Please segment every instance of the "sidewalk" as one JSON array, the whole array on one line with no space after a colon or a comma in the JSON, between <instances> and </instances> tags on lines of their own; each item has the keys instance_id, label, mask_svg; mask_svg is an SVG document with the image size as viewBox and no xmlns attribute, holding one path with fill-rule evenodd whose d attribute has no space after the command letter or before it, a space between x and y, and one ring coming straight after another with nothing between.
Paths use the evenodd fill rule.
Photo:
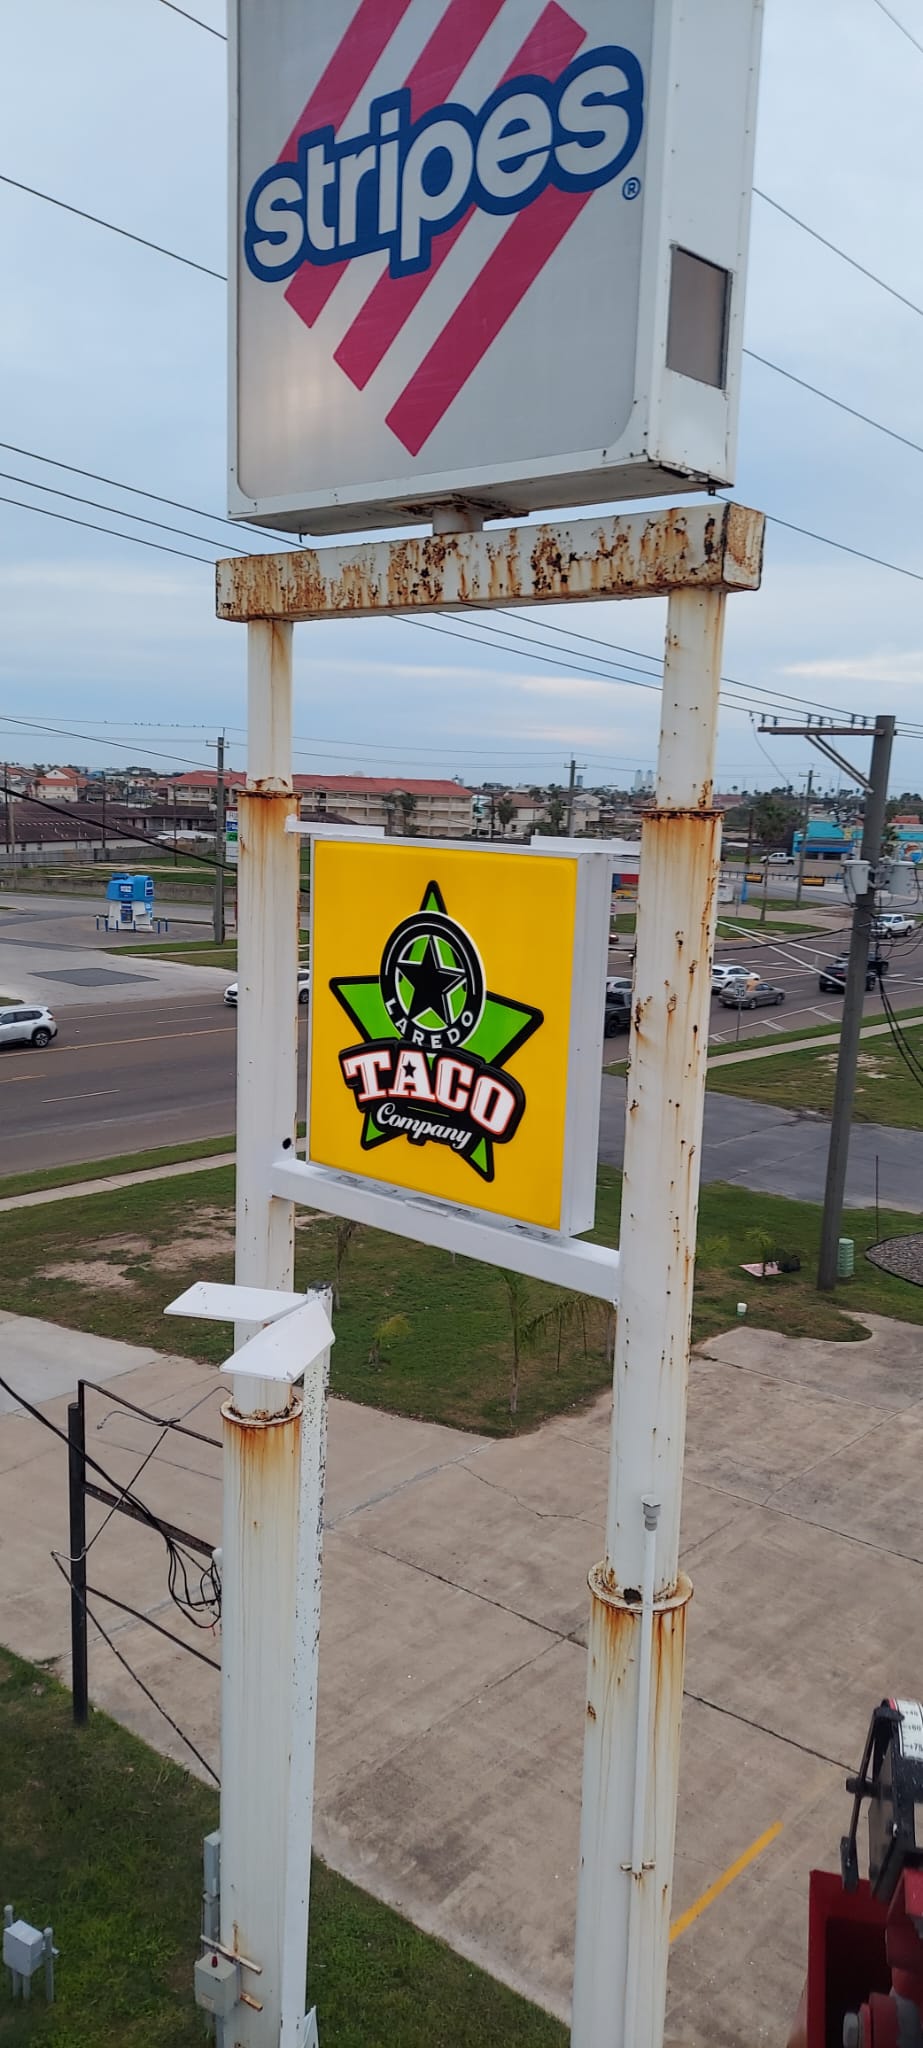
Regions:
<instances>
[{"instance_id":1,"label":"sidewalk","mask_svg":"<svg viewBox=\"0 0 923 2048\"><path fill-rule=\"evenodd\" d=\"M606 1399L517 1440L493 1441L332 1401L322 1637L316 1843L328 1862L562 2017L570 1992L584 1690L585 1572L602 1551L610 1409ZM866 1317L871 1336L836 1346L734 1327L692 1362L682 1556L697 1588L690 1614L675 1914L695 1914L673 1947L669 2033L686 2048L778 2048L799 1990L805 1950L807 1873L813 1861L833 1867L848 1808L843 1776L857 1761L871 1706L884 1694L917 1693L923 1650L923 1516L918 1479L923 1443L923 1337L916 1327ZM77 1367L112 1390L88 1399L88 1445L107 1470L125 1484L151 1449L152 1428L117 1405L116 1394L216 1435L222 1384L209 1368L83 1337L66 1340L56 1327L9 1316L0 1321L0 1371L62 1425ZM27 1415L0 1415L0 1642L67 1671L68 1597L48 1551L67 1547L65 1449ZM197 1745L217 1764L218 1674L92 1596L115 1642ZM147 1466L138 1488L156 1510L209 1540L220 1530L220 1452L173 1435ZM148 1611L180 1636L187 1631L167 1599L163 1551L151 1533L122 1517L107 1527L90 1552L89 1583ZM94 1633L90 1665L93 1697L155 1745L188 1762L179 1742ZM696 1903L777 1822L782 1832L706 1910ZM89 1503L91 1539L104 1516Z\"/></svg>"}]
</instances>

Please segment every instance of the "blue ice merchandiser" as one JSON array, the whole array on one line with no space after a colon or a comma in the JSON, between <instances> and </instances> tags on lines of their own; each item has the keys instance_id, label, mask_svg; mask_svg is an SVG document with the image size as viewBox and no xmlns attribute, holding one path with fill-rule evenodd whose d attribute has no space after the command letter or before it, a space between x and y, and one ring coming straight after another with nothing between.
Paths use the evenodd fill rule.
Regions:
<instances>
[{"instance_id":1,"label":"blue ice merchandiser","mask_svg":"<svg viewBox=\"0 0 923 2048\"><path fill-rule=\"evenodd\" d=\"M135 930L153 930L154 880L150 875L127 873L113 874L107 886L106 894L107 904L106 927L110 930L130 929Z\"/></svg>"}]
</instances>

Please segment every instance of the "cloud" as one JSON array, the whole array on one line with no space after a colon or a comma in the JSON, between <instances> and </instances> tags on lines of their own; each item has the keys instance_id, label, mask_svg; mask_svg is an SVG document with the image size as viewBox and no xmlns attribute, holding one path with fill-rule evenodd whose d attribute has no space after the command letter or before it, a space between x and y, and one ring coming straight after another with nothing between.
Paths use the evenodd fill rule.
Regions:
<instances>
[{"instance_id":1,"label":"cloud","mask_svg":"<svg viewBox=\"0 0 923 2048\"><path fill-rule=\"evenodd\" d=\"M923 650L908 650L904 652L823 658L807 662L787 664L781 669L782 674L807 679L849 681L899 687L923 683Z\"/></svg>"}]
</instances>

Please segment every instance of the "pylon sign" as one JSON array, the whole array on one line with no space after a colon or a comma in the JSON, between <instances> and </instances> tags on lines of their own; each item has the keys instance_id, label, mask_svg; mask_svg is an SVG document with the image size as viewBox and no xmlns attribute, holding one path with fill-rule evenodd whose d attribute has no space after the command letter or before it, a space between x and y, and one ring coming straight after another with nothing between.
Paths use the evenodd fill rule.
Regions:
<instances>
[{"instance_id":1,"label":"pylon sign","mask_svg":"<svg viewBox=\"0 0 923 2048\"><path fill-rule=\"evenodd\" d=\"M410 844L316 840L312 865L312 992L309 1064L308 1159L335 1171L568 1235L592 1227L594 1212L611 864L607 855L448 849L435 842Z\"/></svg>"},{"instance_id":2,"label":"pylon sign","mask_svg":"<svg viewBox=\"0 0 923 2048\"><path fill-rule=\"evenodd\" d=\"M460 495L499 516L733 480L761 0L408 0L230 0L232 79L236 80L231 146L231 515L323 533L425 517Z\"/></svg>"}]
</instances>

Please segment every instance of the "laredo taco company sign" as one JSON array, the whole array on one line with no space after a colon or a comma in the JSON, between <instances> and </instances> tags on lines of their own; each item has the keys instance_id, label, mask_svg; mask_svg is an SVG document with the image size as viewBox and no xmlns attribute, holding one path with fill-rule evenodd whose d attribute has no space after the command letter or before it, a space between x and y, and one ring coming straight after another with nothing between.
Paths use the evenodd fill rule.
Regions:
<instances>
[{"instance_id":1,"label":"laredo taco company sign","mask_svg":"<svg viewBox=\"0 0 923 2048\"><path fill-rule=\"evenodd\" d=\"M230 0L232 72L237 84L232 125L231 512L324 532L421 516L459 493L497 514L594 501L731 479L761 0L260 0Z\"/></svg>"},{"instance_id":2,"label":"laredo taco company sign","mask_svg":"<svg viewBox=\"0 0 923 2048\"><path fill-rule=\"evenodd\" d=\"M312 882L312 995L307 1156L315 1164L537 1226L571 1233L589 1227L593 1216L608 913L608 864L605 857L564 857L320 840L314 846Z\"/></svg>"}]
</instances>

